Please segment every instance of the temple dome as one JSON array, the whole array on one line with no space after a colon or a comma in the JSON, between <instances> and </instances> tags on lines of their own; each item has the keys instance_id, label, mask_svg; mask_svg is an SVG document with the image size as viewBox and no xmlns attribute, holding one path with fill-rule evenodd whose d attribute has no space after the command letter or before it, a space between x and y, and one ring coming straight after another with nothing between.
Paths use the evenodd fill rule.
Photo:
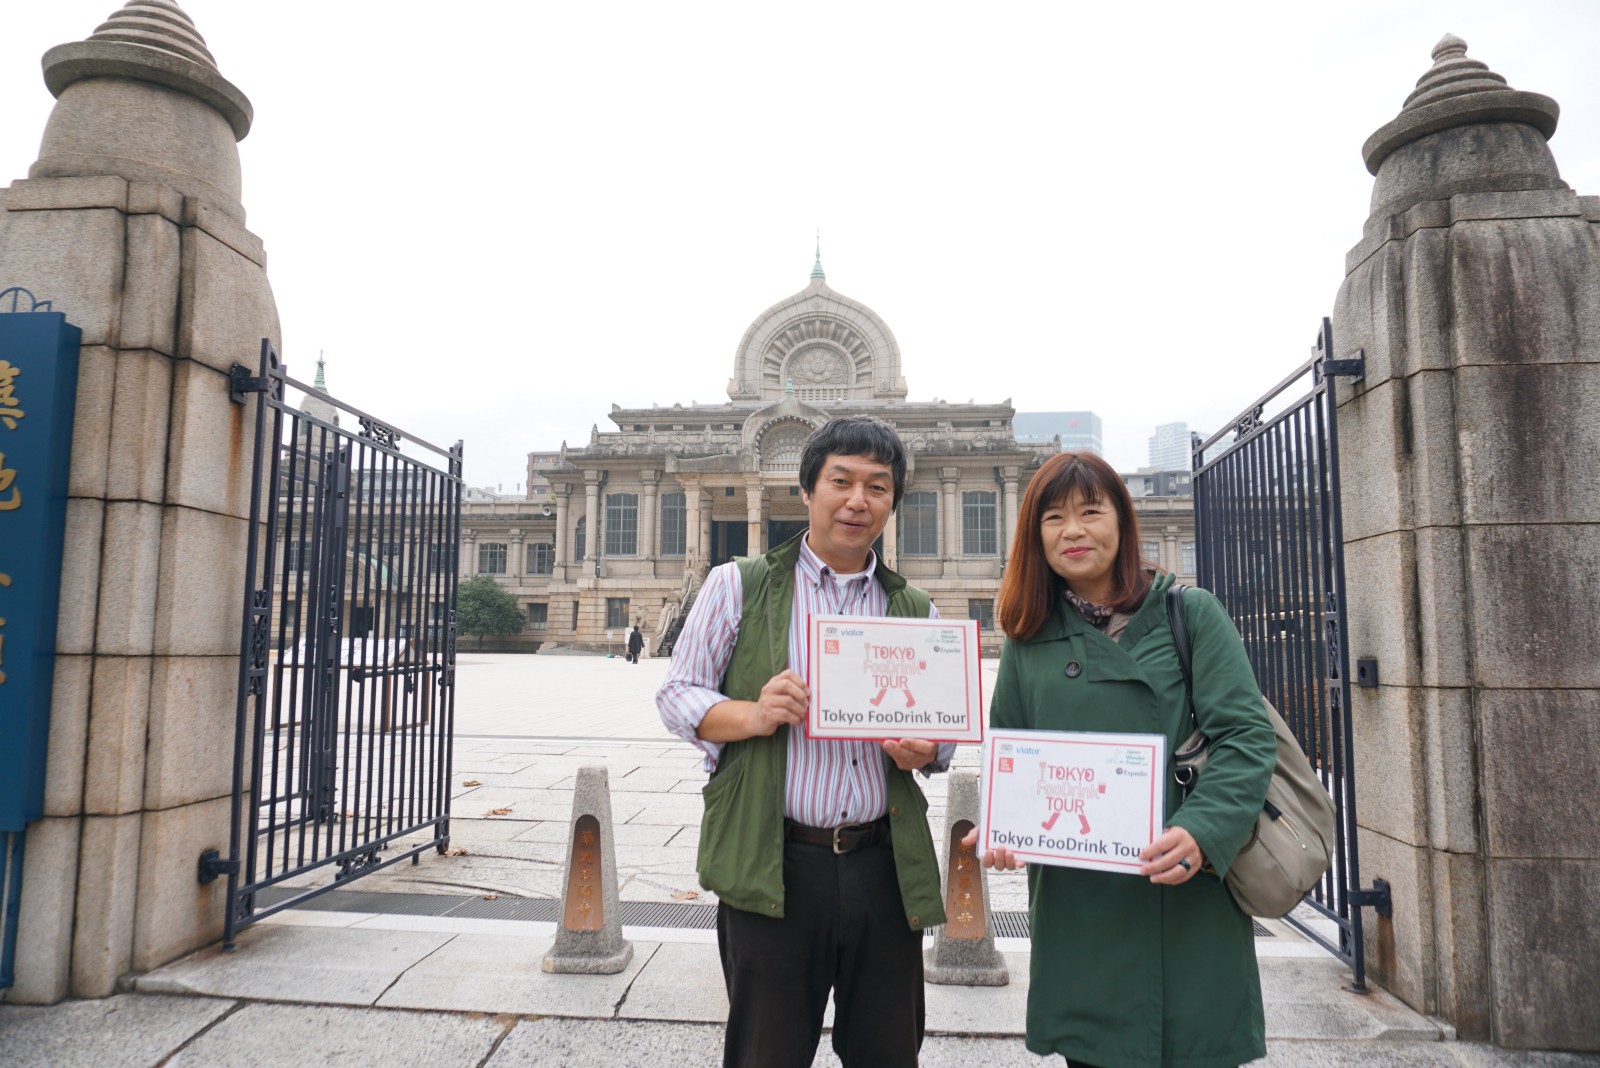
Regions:
<instances>
[{"instance_id":1,"label":"temple dome","mask_svg":"<svg viewBox=\"0 0 1600 1068\"><path fill-rule=\"evenodd\" d=\"M868 307L831 289L823 273L819 255L806 288L768 308L751 324L738 345L734 370L726 391L732 401L778 401L791 391L800 400L821 405L851 400L903 401L907 394L898 344L886 322Z\"/></svg>"}]
</instances>

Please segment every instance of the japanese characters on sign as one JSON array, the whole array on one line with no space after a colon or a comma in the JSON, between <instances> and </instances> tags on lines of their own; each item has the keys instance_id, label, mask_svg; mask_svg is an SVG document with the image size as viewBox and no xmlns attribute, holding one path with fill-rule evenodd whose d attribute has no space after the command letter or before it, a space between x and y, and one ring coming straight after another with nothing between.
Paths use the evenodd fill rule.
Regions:
<instances>
[{"instance_id":1,"label":"japanese characters on sign","mask_svg":"<svg viewBox=\"0 0 1600 1068\"><path fill-rule=\"evenodd\" d=\"M42 815L45 755L47 747L68 478L81 332L57 312L13 310L0 313L0 832L20 830ZM26 308L29 303L13 298L9 307Z\"/></svg>"},{"instance_id":2,"label":"japanese characters on sign","mask_svg":"<svg viewBox=\"0 0 1600 1068\"><path fill-rule=\"evenodd\" d=\"M1004 847L1025 862L1135 873L1141 865L1138 853L1162 833L1165 796L1166 739L1164 735L1082 732L991 730L983 753L980 850Z\"/></svg>"},{"instance_id":3,"label":"japanese characters on sign","mask_svg":"<svg viewBox=\"0 0 1600 1068\"><path fill-rule=\"evenodd\" d=\"M809 673L810 703L806 725L808 737L828 739L870 740L913 738L949 742L980 742L984 734L977 625L976 621L847 616L812 616L809 622Z\"/></svg>"},{"instance_id":4,"label":"japanese characters on sign","mask_svg":"<svg viewBox=\"0 0 1600 1068\"><path fill-rule=\"evenodd\" d=\"M578 931L599 931L604 925L603 895L600 891L599 826L597 819L591 815L583 815L574 826L573 851L569 867L564 924L567 929Z\"/></svg>"},{"instance_id":5,"label":"japanese characters on sign","mask_svg":"<svg viewBox=\"0 0 1600 1068\"><path fill-rule=\"evenodd\" d=\"M946 881L947 891L946 912L948 917L945 936L952 939L975 940L983 938L986 932L987 922L983 883L975 848L964 843L964 838L973 826L970 821L963 820L957 822L951 835L949 850L949 868Z\"/></svg>"}]
</instances>

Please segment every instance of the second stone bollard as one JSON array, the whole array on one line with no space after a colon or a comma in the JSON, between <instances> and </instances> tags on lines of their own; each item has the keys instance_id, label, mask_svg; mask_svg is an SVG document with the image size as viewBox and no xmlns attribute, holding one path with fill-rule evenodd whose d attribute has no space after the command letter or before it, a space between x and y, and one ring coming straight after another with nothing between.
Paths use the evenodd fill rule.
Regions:
<instances>
[{"instance_id":1,"label":"second stone bollard","mask_svg":"<svg viewBox=\"0 0 1600 1068\"><path fill-rule=\"evenodd\" d=\"M561 914L558 919L556 938L542 966L546 973L615 974L628 967L634 948L622 935L607 767L600 764L578 768L569 834Z\"/></svg>"},{"instance_id":2,"label":"second stone bollard","mask_svg":"<svg viewBox=\"0 0 1600 1068\"><path fill-rule=\"evenodd\" d=\"M978 776L970 772L951 772L945 822L946 863L945 884L946 925L935 931L933 946L925 952L925 979L932 984L998 986L1009 983L1008 966L994 945L992 912L990 908L986 874L974 849L962 845L962 840L973 828L980 809Z\"/></svg>"}]
</instances>

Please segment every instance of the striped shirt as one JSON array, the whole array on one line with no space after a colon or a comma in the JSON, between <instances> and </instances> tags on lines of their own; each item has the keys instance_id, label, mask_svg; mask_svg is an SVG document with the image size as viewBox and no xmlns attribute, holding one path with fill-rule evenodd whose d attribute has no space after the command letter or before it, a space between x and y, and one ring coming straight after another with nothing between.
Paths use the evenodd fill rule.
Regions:
<instances>
[{"instance_id":1,"label":"striped shirt","mask_svg":"<svg viewBox=\"0 0 1600 1068\"><path fill-rule=\"evenodd\" d=\"M664 726L703 751L707 771L715 767L723 745L697 738L697 728L711 706L730 699L720 690L738 636L742 613L743 583L736 563L726 564L711 570L675 645L670 670L655 699ZM788 731L785 816L815 828L872 821L888 813L884 750L875 742L809 739L800 727ZM839 575L817 557L803 540L795 572L795 589L789 633L789 666L804 677L808 648L808 617L812 614L882 616L887 610L887 593L875 578L876 554L869 553L866 570L853 575ZM955 749L952 744L940 744L935 761L923 769L924 773L946 770ZM929 618L938 618L937 609L930 604Z\"/></svg>"}]
</instances>

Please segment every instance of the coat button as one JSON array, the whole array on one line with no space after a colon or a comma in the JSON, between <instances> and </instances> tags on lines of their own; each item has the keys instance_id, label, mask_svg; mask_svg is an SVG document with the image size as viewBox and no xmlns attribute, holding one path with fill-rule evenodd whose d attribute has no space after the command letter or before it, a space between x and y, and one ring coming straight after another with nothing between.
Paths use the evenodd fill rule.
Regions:
<instances>
[{"instance_id":1,"label":"coat button","mask_svg":"<svg viewBox=\"0 0 1600 1068\"><path fill-rule=\"evenodd\" d=\"M889 813L891 817L899 817L899 810L898 806L891 806Z\"/></svg>"},{"instance_id":2,"label":"coat button","mask_svg":"<svg viewBox=\"0 0 1600 1068\"><path fill-rule=\"evenodd\" d=\"M910 923L913 928L919 928L921 925L920 917L916 916L912 916L910 919Z\"/></svg>"},{"instance_id":3,"label":"coat button","mask_svg":"<svg viewBox=\"0 0 1600 1068\"><path fill-rule=\"evenodd\" d=\"M1067 663L1064 672L1067 678L1076 678L1081 674L1082 668L1079 662L1074 660Z\"/></svg>"},{"instance_id":4,"label":"coat button","mask_svg":"<svg viewBox=\"0 0 1600 1068\"><path fill-rule=\"evenodd\" d=\"M769 909L773 911L777 911L779 904L775 902L769 904Z\"/></svg>"}]
</instances>

